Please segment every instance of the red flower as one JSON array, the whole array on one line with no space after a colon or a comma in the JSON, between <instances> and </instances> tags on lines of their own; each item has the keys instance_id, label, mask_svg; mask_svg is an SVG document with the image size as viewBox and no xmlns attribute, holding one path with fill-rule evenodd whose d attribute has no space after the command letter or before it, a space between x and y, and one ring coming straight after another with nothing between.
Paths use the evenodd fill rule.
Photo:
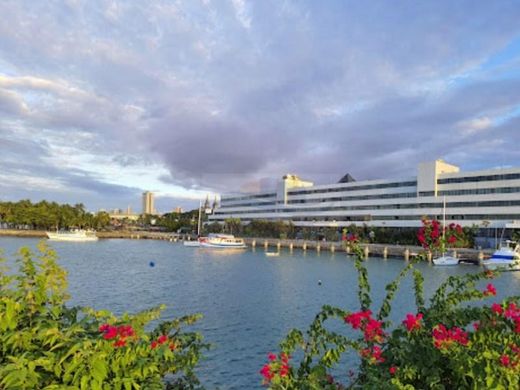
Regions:
<instances>
[{"instance_id":1,"label":"red flower","mask_svg":"<svg viewBox=\"0 0 520 390\"><path fill-rule=\"evenodd\" d=\"M113 343L114 347L124 347L126 344L126 340L124 338L120 338L115 342Z\"/></svg>"},{"instance_id":2,"label":"red flower","mask_svg":"<svg viewBox=\"0 0 520 390\"><path fill-rule=\"evenodd\" d=\"M117 338L118 332L117 327L113 326L110 326L104 331L103 338L107 340L114 339L116 336Z\"/></svg>"},{"instance_id":3,"label":"red flower","mask_svg":"<svg viewBox=\"0 0 520 390\"><path fill-rule=\"evenodd\" d=\"M507 318L513 319L514 320L519 317L520 317L520 311L518 307L517 307L515 303L510 303L504 313L504 316Z\"/></svg>"},{"instance_id":4,"label":"red flower","mask_svg":"<svg viewBox=\"0 0 520 390\"><path fill-rule=\"evenodd\" d=\"M262 368L260 372L264 378L264 379L266 382L270 382L274 376L274 375L271 371L269 364L265 364Z\"/></svg>"},{"instance_id":5,"label":"red flower","mask_svg":"<svg viewBox=\"0 0 520 390\"><path fill-rule=\"evenodd\" d=\"M369 319L366 324L364 332L364 337L366 341L370 341L381 342L384 334L382 330L382 321L378 321L374 319Z\"/></svg>"},{"instance_id":6,"label":"red flower","mask_svg":"<svg viewBox=\"0 0 520 390\"><path fill-rule=\"evenodd\" d=\"M270 361L274 361L278 358L277 357L275 354L271 353L269 353L268 356L268 360Z\"/></svg>"},{"instance_id":7,"label":"red flower","mask_svg":"<svg viewBox=\"0 0 520 390\"><path fill-rule=\"evenodd\" d=\"M452 236L449 237L447 241L448 241L448 243L452 244L456 242L457 240L457 238L456 237L452 235Z\"/></svg>"},{"instance_id":8,"label":"red flower","mask_svg":"<svg viewBox=\"0 0 520 390\"><path fill-rule=\"evenodd\" d=\"M395 366L391 366L389 369L390 374L393 375L396 373L397 369L397 367Z\"/></svg>"},{"instance_id":9,"label":"red flower","mask_svg":"<svg viewBox=\"0 0 520 390\"><path fill-rule=\"evenodd\" d=\"M99 332L103 333L107 331L110 327L110 325L105 323L105 324L100 325L99 328Z\"/></svg>"},{"instance_id":10,"label":"red flower","mask_svg":"<svg viewBox=\"0 0 520 390\"><path fill-rule=\"evenodd\" d=\"M358 329L361 328L362 322L365 320L369 319L371 315L371 311L369 310L365 310L367 311L362 311L354 313L353 313L344 317L345 322L350 324L354 329Z\"/></svg>"},{"instance_id":11,"label":"red flower","mask_svg":"<svg viewBox=\"0 0 520 390\"><path fill-rule=\"evenodd\" d=\"M508 367L510 364L510 360L509 356L505 355L502 355L499 360L500 360L500 362L503 366Z\"/></svg>"},{"instance_id":12,"label":"red flower","mask_svg":"<svg viewBox=\"0 0 520 390\"><path fill-rule=\"evenodd\" d=\"M486 296L495 296L496 294L496 289L491 283L487 285L486 290L482 293Z\"/></svg>"},{"instance_id":13,"label":"red flower","mask_svg":"<svg viewBox=\"0 0 520 390\"><path fill-rule=\"evenodd\" d=\"M381 363L385 361L385 359L382 355L382 350L380 346L376 345L375 345L371 348L367 348L360 350L360 356L363 358L368 358L369 364L374 364Z\"/></svg>"},{"instance_id":14,"label":"red flower","mask_svg":"<svg viewBox=\"0 0 520 390\"><path fill-rule=\"evenodd\" d=\"M176 349L176 344L172 342L169 344L169 349L172 351Z\"/></svg>"},{"instance_id":15,"label":"red flower","mask_svg":"<svg viewBox=\"0 0 520 390\"><path fill-rule=\"evenodd\" d=\"M413 314L409 313L410 314L407 314L406 318L403 322L403 323L406 327L409 333L415 329L420 329L421 325L421 320L424 314L420 313L418 313L415 317Z\"/></svg>"},{"instance_id":16,"label":"red flower","mask_svg":"<svg viewBox=\"0 0 520 390\"><path fill-rule=\"evenodd\" d=\"M151 346L150 344L151 349L154 349L159 345L157 341L153 340L155 341L152 341Z\"/></svg>"},{"instance_id":17,"label":"red flower","mask_svg":"<svg viewBox=\"0 0 520 390\"><path fill-rule=\"evenodd\" d=\"M168 339L169 338L165 335L162 335L158 337L157 342L160 344L164 344Z\"/></svg>"},{"instance_id":18,"label":"red flower","mask_svg":"<svg viewBox=\"0 0 520 390\"><path fill-rule=\"evenodd\" d=\"M501 315L503 313L503 309L501 305L496 303L493 303L491 307L491 311L494 313L498 315Z\"/></svg>"},{"instance_id":19,"label":"red flower","mask_svg":"<svg viewBox=\"0 0 520 390\"><path fill-rule=\"evenodd\" d=\"M461 345L466 346L468 343L467 333L461 329L457 327L453 327L452 329L447 329L443 324L439 324L433 329L432 334L434 342L434 346L439 349L446 349L452 345L453 343L457 343Z\"/></svg>"},{"instance_id":20,"label":"red flower","mask_svg":"<svg viewBox=\"0 0 520 390\"><path fill-rule=\"evenodd\" d=\"M472 324L473 327L475 331L478 331L480 326L479 322L476 322Z\"/></svg>"},{"instance_id":21,"label":"red flower","mask_svg":"<svg viewBox=\"0 0 520 390\"><path fill-rule=\"evenodd\" d=\"M118 327L118 333L123 337L130 337L134 335L134 331L132 327L129 325L123 325Z\"/></svg>"}]
</instances>

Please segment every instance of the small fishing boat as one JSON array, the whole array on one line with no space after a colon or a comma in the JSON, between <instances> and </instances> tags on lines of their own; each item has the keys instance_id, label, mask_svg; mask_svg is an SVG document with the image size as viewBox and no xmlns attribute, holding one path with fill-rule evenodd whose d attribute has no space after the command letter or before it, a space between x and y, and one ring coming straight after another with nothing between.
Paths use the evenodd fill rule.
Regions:
<instances>
[{"instance_id":1,"label":"small fishing boat","mask_svg":"<svg viewBox=\"0 0 520 390\"><path fill-rule=\"evenodd\" d=\"M54 241L72 241L76 242L97 241L98 237L96 236L96 232L92 230L74 229L72 230L63 230L65 231L58 230L55 232L46 232L48 239Z\"/></svg>"},{"instance_id":2,"label":"small fishing boat","mask_svg":"<svg viewBox=\"0 0 520 390\"><path fill-rule=\"evenodd\" d=\"M507 240L503 242L498 250L494 252L492 256L488 259L483 261L483 266L487 269L493 270L498 268L506 270L520 270L520 242Z\"/></svg>"}]
</instances>

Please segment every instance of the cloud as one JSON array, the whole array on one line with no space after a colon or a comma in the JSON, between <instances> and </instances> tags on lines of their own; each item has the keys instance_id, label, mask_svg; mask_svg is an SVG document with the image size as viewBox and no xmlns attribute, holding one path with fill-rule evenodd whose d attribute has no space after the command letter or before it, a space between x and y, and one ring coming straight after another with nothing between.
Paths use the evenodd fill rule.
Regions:
<instances>
[{"instance_id":1,"label":"cloud","mask_svg":"<svg viewBox=\"0 0 520 390\"><path fill-rule=\"evenodd\" d=\"M235 0L228 2L200 1L159 2L71 1L65 3L3 2L0 7L5 23L0 24L0 136L0 157L4 176L13 178L17 170L6 163L32 150L32 169L48 182L58 178L63 185L70 186L70 197L101 207L117 207L117 196L126 200L144 190L154 189L181 199L196 196L203 191L225 192L256 187L290 171L317 182L335 181L347 171L359 179L414 175L417 162L441 157L462 167L481 168L498 165L485 145L503 145L517 137L517 111L520 106L520 73L517 68L520 10L514 2L398 2L374 1L366 3L333 1L323 4L315 2L272 1L250 2ZM520 152L510 147L499 164L519 165Z\"/></svg>"}]
</instances>

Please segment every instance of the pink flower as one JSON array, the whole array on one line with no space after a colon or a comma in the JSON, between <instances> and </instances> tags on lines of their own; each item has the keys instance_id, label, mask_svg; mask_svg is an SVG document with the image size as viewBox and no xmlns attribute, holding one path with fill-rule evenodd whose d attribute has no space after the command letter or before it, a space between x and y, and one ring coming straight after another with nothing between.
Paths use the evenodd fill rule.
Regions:
<instances>
[{"instance_id":1,"label":"pink flower","mask_svg":"<svg viewBox=\"0 0 520 390\"><path fill-rule=\"evenodd\" d=\"M478 331L479 330L480 324L479 322L476 322L472 324L473 327L475 331Z\"/></svg>"},{"instance_id":2,"label":"pink flower","mask_svg":"<svg viewBox=\"0 0 520 390\"><path fill-rule=\"evenodd\" d=\"M99 332L103 333L107 331L110 327L110 325L105 323L105 324L100 325L99 328Z\"/></svg>"},{"instance_id":3,"label":"pink flower","mask_svg":"<svg viewBox=\"0 0 520 390\"><path fill-rule=\"evenodd\" d=\"M278 358L277 357L275 354L271 353L269 353L268 356L268 360L270 361L274 361Z\"/></svg>"},{"instance_id":4,"label":"pink flower","mask_svg":"<svg viewBox=\"0 0 520 390\"><path fill-rule=\"evenodd\" d=\"M352 313L344 318L345 322L350 324L354 329L358 329L361 328L362 322L365 320L369 319L371 315L371 311L369 310L365 310L367 311L363 311Z\"/></svg>"},{"instance_id":5,"label":"pink flower","mask_svg":"<svg viewBox=\"0 0 520 390\"><path fill-rule=\"evenodd\" d=\"M491 307L491 311L494 313L498 315L501 315L503 313L503 309L501 305L496 303L493 303Z\"/></svg>"},{"instance_id":6,"label":"pink flower","mask_svg":"<svg viewBox=\"0 0 520 390\"><path fill-rule=\"evenodd\" d=\"M104 332L103 337L105 340L109 340L114 338L117 337L118 333L117 327L113 326L109 326Z\"/></svg>"},{"instance_id":7,"label":"pink flower","mask_svg":"<svg viewBox=\"0 0 520 390\"><path fill-rule=\"evenodd\" d=\"M487 285L486 290L482 293L486 296L495 296L497 292L496 289L493 284L492 285L491 283Z\"/></svg>"},{"instance_id":8,"label":"pink flower","mask_svg":"<svg viewBox=\"0 0 520 390\"><path fill-rule=\"evenodd\" d=\"M382 321L378 321L374 319L369 319L366 324L364 332L364 337L366 341L370 341L381 342L384 335L382 328Z\"/></svg>"},{"instance_id":9,"label":"pink flower","mask_svg":"<svg viewBox=\"0 0 520 390\"><path fill-rule=\"evenodd\" d=\"M509 356L505 355L502 355L499 360L500 360L500 362L503 366L508 367L510 364L510 360Z\"/></svg>"},{"instance_id":10,"label":"pink flower","mask_svg":"<svg viewBox=\"0 0 520 390\"><path fill-rule=\"evenodd\" d=\"M453 343L457 343L464 346L468 344L468 334L458 327L454 327L448 330L443 324L439 324L433 329L432 334L435 347L439 349L446 349L450 347Z\"/></svg>"},{"instance_id":11,"label":"pink flower","mask_svg":"<svg viewBox=\"0 0 520 390\"><path fill-rule=\"evenodd\" d=\"M274 375L271 371L269 364L265 364L262 368L260 372L266 382L270 382L274 376Z\"/></svg>"},{"instance_id":12,"label":"pink flower","mask_svg":"<svg viewBox=\"0 0 520 390\"><path fill-rule=\"evenodd\" d=\"M420 329L421 325L421 320L424 314L420 313L419 313L415 316L410 313L406 315L406 318L403 322L408 331L409 332L410 332L416 329Z\"/></svg>"},{"instance_id":13,"label":"pink flower","mask_svg":"<svg viewBox=\"0 0 520 390\"><path fill-rule=\"evenodd\" d=\"M365 348L360 351L360 357L368 359L369 364L374 364L381 363L385 361L385 359L382 355L382 350L380 346L376 345L375 345L371 348Z\"/></svg>"}]
</instances>

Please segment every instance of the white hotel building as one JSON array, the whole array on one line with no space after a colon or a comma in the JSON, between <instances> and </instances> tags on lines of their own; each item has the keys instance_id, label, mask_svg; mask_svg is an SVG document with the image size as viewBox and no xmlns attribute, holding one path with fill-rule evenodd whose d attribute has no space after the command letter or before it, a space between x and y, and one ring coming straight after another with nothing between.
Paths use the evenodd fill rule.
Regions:
<instances>
[{"instance_id":1,"label":"white hotel building","mask_svg":"<svg viewBox=\"0 0 520 390\"><path fill-rule=\"evenodd\" d=\"M222 222L227 218L239 218L245 223L254 220L291 221L297 226L328 227L342 227L354 224L383 227L419 227L423 216L441 219L443 214L443 204L445 199L446 223L454 222L466 226L477 225L482 228L520 228L520 168L496 169L471 172L462 172L455 166L438 160L433 162L419 163L417 177L389 180L353 181L348 174L338 184L318 185L304 181L293 175L285 175L275 190L260 193L222 196L220 206L209 218L210 222Z\"/></svg>"}]
</instances>

